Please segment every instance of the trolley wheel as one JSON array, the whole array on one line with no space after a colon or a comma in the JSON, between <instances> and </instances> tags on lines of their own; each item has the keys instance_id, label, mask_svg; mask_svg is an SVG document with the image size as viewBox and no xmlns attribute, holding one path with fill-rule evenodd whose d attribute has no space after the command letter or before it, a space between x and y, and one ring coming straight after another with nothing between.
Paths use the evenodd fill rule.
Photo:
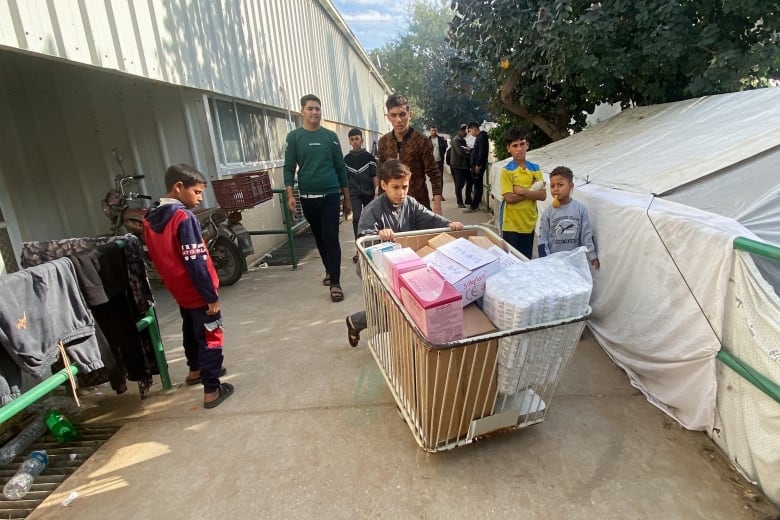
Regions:
<instances>
[{"instance_id":1,"label":"trolley wheel","mask_svg":"<svg viewBox=\"0 0 780 520\"><path fill-rule=\"evenodd\" d=\"M218 278L221 286L228 286L237 282L240 278L246 269L245 260L237 246L227 238L221 236L217 238L209 252L217 272Z\"/></svg>"}]
</instances>

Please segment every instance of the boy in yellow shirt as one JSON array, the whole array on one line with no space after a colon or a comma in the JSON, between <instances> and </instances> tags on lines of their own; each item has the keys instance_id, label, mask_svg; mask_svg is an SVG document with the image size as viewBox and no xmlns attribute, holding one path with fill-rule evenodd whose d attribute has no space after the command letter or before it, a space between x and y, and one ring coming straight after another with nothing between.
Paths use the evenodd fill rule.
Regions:
<instances>
[{"instance_id":1,"label":"boy in yellow shirt","mask_svg":"<svg viewBox=\"0 0 780 520\"><path fill-rule=\"evenodd\" d=\"M520 126L514 126L505 133L505 141L512 160L502 170L500 176L500 186L504 201L502 205L503 214L499 221L503 239L529 259L532 257L535 226L538 216L536 201L546 200L546 190L541 182L541 189L533 189L535 183L544 180L539 165L526 160L526 153L530 147L525 129Z\"/></svg>"}]
</instances>

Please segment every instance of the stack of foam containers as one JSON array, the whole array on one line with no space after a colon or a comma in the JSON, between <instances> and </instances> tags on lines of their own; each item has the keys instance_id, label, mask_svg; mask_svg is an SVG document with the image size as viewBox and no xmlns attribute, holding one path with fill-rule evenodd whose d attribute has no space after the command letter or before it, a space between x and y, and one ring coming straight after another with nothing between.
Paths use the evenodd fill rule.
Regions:
<instances>
[{"instance_id":1,"label":"stack of foam containers","mask_svg":"<svg viewBox=\"0 0 780 520\"><path fill-rule=\"evenodd\" d=\"M543 258L508 267L488 279L483 304L483 311L499 329L504 330L534 327L581 316L586 313L592 289L592 279L584 247L574 251L554 254ZM518 391L520 381L534 380L537 385L553 382L557 377L563 358L556 350L561 350L565 332L562 328L548 327L539 332L519 334L500 339L497 364L499 392L503 394L512 394Z\"/></svg>"}]
</instances>

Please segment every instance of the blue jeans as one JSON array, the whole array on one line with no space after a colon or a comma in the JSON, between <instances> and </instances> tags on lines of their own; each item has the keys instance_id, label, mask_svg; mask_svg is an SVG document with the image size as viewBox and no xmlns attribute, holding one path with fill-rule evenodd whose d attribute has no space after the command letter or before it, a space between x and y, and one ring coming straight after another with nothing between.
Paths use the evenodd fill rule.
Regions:
<instances>
[{"instance_id":1,"label":"blue jeans","mask_svg":"<svg viewBox=\"0 0 780 520\"><path fill-rule=\"evenodd\" d=\"M341 252L339 234L340 212L340 194L336 193L317 198L307 198L301 197L300 201L303 213L311 228L326 273L330 275L331 286L340 286Z\"/></svg>"}]
</instances>

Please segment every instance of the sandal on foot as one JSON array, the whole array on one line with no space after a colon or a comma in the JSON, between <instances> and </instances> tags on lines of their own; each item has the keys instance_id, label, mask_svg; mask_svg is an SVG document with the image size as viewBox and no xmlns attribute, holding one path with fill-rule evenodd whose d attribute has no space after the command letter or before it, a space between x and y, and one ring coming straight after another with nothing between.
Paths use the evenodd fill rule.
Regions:
<instances>
[{"instance_id":1,"label":"sandal on foot","mask_svg":"<svg viewBox=\"0 0 780 520\"><path fill-rule=\"evenodd\" d=\"M346 324L348 331L348 341L351 347L356 348L360 340L360 332L353 325L351 320L351 316L347 316L345 322L346 320Z\"/></svg>"},{"instance_id":2,"label":"sandal on foot","mask_svg":"<svg viewBox=\"0 0 780 520\"><path fill-rule=\"evenodd\" d=\"M201 378L202 377L198 376L194 378L188 378L190 377L185 378L185 383L188 385L196 385L201 383ZM219 378L226 375L226 368L222 367L219 374Z\"/></svg>"},{"instance_id":3,"label":"sandal on foot","mask_svg":"<svg viewBox=\"0 0 780 520\"><path fill-rule=\"evenodd\" d=\"M340 286L336 285L330 285L330 297L333 302L338 302L343 301L344 297L343 291Z\"/></svg>"},{"instance_id":4,"label":"sandal on foot","mask_svg":"<svg viewBox=\"0 0 780 520\"><path fill-rule=\"evenodd\" d=\"M234 393L234 388L232 384L226 383L222 383L219 388L219 396L215 400L208 402L204 402L204 408L209 409L214 408L220 404L231 395Z\"/></svg>"},{"instance_id":5,"label":"sandal on foot","mask_svg":"<svg viewBox=\"0 0 780 520\"><path fill-rule=\"evenodd\" d=\"M352 259L353 263L357 263L358 261L358 254L356 253L353 257Z\"/></svg>"},{"instance_id":6,"label":"sandal on foot","mask_svg":"<svg viewBox=\"0 0 780 520\"><path fill-rule=\"evenodd\" d=\"M326 273L326 274L322 281L323 285L328 286L332 285L331 284L331 278L329 273Z\"/></svg>"}]
</instances>

